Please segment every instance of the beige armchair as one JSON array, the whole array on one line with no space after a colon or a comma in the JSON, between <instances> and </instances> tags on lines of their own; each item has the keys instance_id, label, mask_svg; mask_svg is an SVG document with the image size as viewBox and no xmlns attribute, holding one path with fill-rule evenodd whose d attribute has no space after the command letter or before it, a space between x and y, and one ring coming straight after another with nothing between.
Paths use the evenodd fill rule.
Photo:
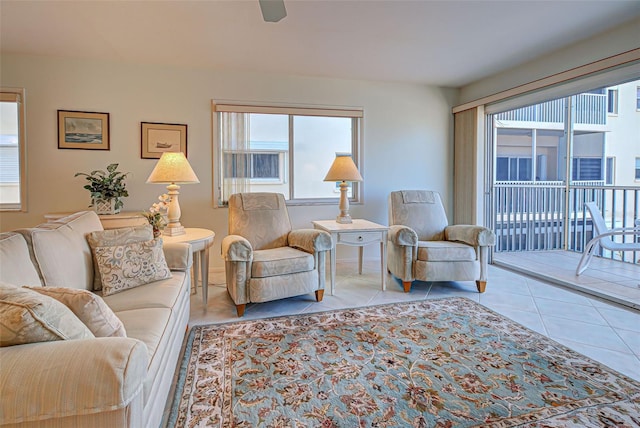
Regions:
<instances>
[{"instance_id":1,"label":"beige armchair","mask_svg":"<svg viewBox=\"0 0 640 428\"><path fill-rule=\"evenodd\" d=\"M393 191L389 197L389 218L390 230L388 236L388 270L403 282L405 292L409 292L413 280L431 281L476 281L477 289L481 294L486 289L489 247L495 244L495 234L485 227L469 225L459 225L449 226L439 193L425 190Z\"/></svg>"},{"instance_id":2,"label":"beige armchair","mask_svg":"<svg viewBox=\"0 0 640 428\"><path fill-rule=\"evenodd\" d=\"M222 240L222 254L225 260L227 289L236 306L238 317L243 316L247 302L265 302L315 292L317 302L322 300L325 286L325 268L326 252L332 248L331 236L326 232L313 229L292 230L283 194L274 193L240 193L231 195L229 199L229 235Z\"/></svg>"}]
</instances>

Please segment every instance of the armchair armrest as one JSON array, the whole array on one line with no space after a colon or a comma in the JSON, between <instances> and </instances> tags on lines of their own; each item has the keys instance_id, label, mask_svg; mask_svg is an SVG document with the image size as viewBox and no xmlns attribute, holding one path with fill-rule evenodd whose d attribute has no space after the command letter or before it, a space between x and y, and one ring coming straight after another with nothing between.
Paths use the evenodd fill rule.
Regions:
<instances>
[{"instance_id":1,"label":"armchair armrest","mask_svg":"<svg viewBox=\"0 0 640 428\"><path fill-rule=\"evenodd\" d=\"M417 234L414 230L407 226L399 225L391 225L389 229L388 240L393 244L399 246L408 246L412 247L416 246L418 242L418 238Z\"/></svg>"},{"instance_id":2,"label":"armchair armrest","mask_svg":"<svg viewBox=\"0 0 640 428\"><path fill-rule=\"evenodd\" d=\"M163 250L167 264L170 270L182 271L186 271L191 268L193 260L192 252L189 243L163 243Z\"/></svg>"},{"instance_id":3,"label":"armchair armrest","mask_svg":"<svg viewBox=\"0 0 640 428\"><path fill-rule=\"evenodd\" d=\"M0 385L2 392L0 403L0 425L30 422L111 411L127 407L142 391L147 374L148 352L143 342L130 338L108 337L92 339L55 341L5 347L0 350Z\"/></svg>"},{"instance_id":4,"label":"armchair armrest","mask_svg":"<svg viewBox=\"0 0 640 428\"><path fill-rule=\"evenodd\" d=\"M454 225L445 227L445 239L448 241L456 241L465 243L477 247L483 247L495 245L495 234L489 229L483 226L471 225Z\"/></svg>"},{"instance_id":5,"label":"armchair armrest","mask_svg":"<svg viewBox=\"0 0 640 428\"><path fill-rule=\"evenodd\" d=\"M252 261L253 255L253 250L249 241L244 237L237 235L228 235L223 240L221 246L221 251L225 261L244 262Z\"/></svg>"},{"instance_id":6,"label":"armchair armrest","mask_svg":"<svg viewBox=\"0 0 640 428\"><path fill-rule=\"evenodd\" d=\"M315 229L298 229L290 232L288 236L289 246L297 248L312 254L319 251L326 251L331 250L333 246L331 236L328 232Z\"/></svg>"}]
</instances>

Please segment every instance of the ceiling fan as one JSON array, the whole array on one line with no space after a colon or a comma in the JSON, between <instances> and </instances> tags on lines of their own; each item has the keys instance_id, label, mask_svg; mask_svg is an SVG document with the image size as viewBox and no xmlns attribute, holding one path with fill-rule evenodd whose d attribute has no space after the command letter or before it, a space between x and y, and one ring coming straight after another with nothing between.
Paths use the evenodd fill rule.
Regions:
<instances>
[{"instance_id":1,"label":"ceiling fan","mask_svg":"<svg viewBox=\"0 0 640 428\"><path fill-rule=\"evenodd\" d=\"M285 10L284 0L259 0L260 5L264 21L267 22L277 22L287 16L286 9Z\"/></svg>"}]
</instances>

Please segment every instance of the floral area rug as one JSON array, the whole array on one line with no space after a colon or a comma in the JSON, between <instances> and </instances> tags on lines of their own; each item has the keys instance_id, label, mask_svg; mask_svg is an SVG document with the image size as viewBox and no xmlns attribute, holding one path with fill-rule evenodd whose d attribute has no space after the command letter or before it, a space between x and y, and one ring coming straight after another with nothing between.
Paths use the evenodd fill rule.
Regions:
<instances>
[{"instance_id":1,"label":"floral area rug","mask_svg":"<svg viewBox=\"0 0 640 428\"><path fill-rule=\"evenodd\" d=\"M548 427L640 427L640 383L622 375L512 321L466 298L446 299L394 304L346 310L195 327L190 334L168 426L193 427L500 427L525 426Z\"/></svg>"}]
</instances>

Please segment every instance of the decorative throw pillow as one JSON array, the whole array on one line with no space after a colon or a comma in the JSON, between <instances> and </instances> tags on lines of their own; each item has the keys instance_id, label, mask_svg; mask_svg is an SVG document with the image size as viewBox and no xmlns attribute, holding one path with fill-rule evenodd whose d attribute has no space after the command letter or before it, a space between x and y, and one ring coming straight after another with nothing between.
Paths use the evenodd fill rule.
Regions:
<instances>
[{"instance_id":1,"label":"decorative throw pillow","mask_svg":"<svg viewBox=\"0 0 640 428\"><path fill-rule=\"evenodd\" d=\"M92 251L93 256L94 278L93 288L96 292L102 289L102 284L95 254L95 248L101 246L108 246L121 245L136 242L142 242L154 239L152 225L143 225L141 226L129 227L98 231L93 232L87 235L87 240Z\"/></svg>"},{"instance_id":2,"label":"decorative throw pillow","mask_svg":"<svg viewBox=\"0 0 640 428\"><path fill-rule=\"evenodd\" d=\"M0 343L1 347L31 343L49 341L75 339L86 339L95 337L90 330L74 315L72 311L63 304L52 298L23 287L0 283Z\"/></svg>"},{"instance_id":3,"label":"decorative throw pillow","mask_svg":"<svg viewBox=\"0 0 640 428\"><path fill-rule=\"evenodd\" d=\"M93 333L95 337L126 337L126 332L122 322L100 296L86 290L57 287L26 287L36 292L53 298L62 303L70 309L89 329Z\"/></svg>"},{"instance_id":4,"label":"decorative throw pillow","mask_svg":"<svg viewBox=\"0 0 640 428\"><path fill-rule=\"evenodd\" d=\"M160 238L144 242L135 242L121 245L95 247L95 256L98 264L98 268L101 278L103 295L106 296L158 280L166 279L172 276L165 259L162 247L162 239Z\"/></svg>"}]
</instances>

